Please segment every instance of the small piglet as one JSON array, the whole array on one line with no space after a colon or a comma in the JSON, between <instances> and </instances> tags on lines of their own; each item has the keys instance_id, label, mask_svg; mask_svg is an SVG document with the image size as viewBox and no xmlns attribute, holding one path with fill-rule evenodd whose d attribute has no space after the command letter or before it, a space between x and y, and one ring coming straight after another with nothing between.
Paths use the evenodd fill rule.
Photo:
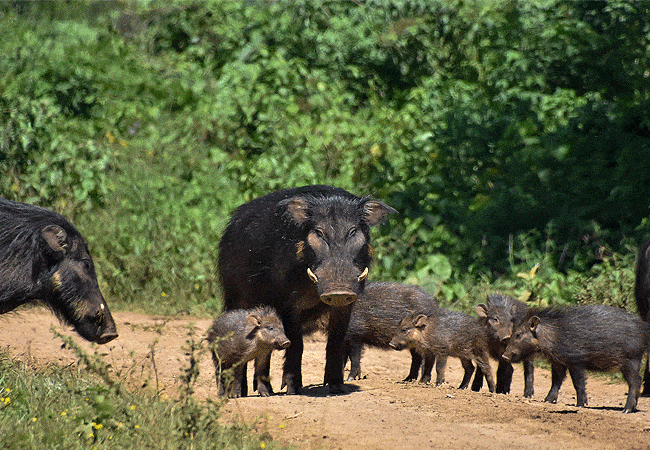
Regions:
<instances>
[{"instance_id":1,"label":"small piglet","mask_svg":"<svg viewBox=\"0 0 650 450\"><path fill-rule=\"evenodd\" d=\"M246 310L235 310L229 311L216 318L208 332L206 338L209 343L216 372L220 395L228 394L229 397L245 397L247 393L247 386L245 368L248 361L255 359L255 386L260 396L269 396L272 392L270 381L265 374L269 372L266 366L270 360L270 353L275 349L285 349L291 344L285 334L283 326L275 310L271 307L261 306ZM224 371L232 368L234 373L231 385L227 386Z\"/></svg>"},{"instance_id":2,"label":"small piglet","mask_svg":"<svg viewBox=\"0 0 650 450\"><path fill-rule=\"evenodd\" d=\"M605 372L620 369L629 387L627 400L623 413L635 412L641 385L640 367L642 358L650 343L648 324L635 315L622 309L604 305L587 305L561 308L548 308L531 312L528 318L518 325L510 339L503 355L506 360L517 362L538 352L550 361L552 372L552 386L544 402L556 403L561 385L568 369L576 390L578 407L587 406L586 381L586 370Z\"/></svg>"},{"instance_id":3,"label":"small piglet","mask_svg":"<svg viewBox=\"0 0 650 450\"><path fill-rule=\"evenodd\" d=\"M496 376L496 393L506 394L510 392L513 372L513 367L511 363L505 360L502 356L516 325L528 317L529 308L526 304L507 295L499 294L489 294L486 302L475 306L480 321L487 331L489 352L492 357L498 360L498 366ZM530 399L534 394L534 354L522 360L524 369L524 396Z\"/></svg>"},{"instance_id":4,"label":"small piglet","mask_svg":"<svg viewBox=\"0 0 650 450\"><path fill-rule=\"evenodd\" d=\"M408 348L419 352L425 359L446 361L447 356L459 358L465 371L463 379L459 389L467 388L475 368L472 362L474 360L486 379L490 393L495 391L495 384L489 360L487 338L486 332L477 319L464 313L450 310L443 308L423 313L417 313L406 316L400 323L397 333L388 345L397 350ZM445 366L436 364L436 370L437 374L436 385L441 385L444 381L444 374ZM472 385L472 390L478 391L482 382L482 377L476 376Z\"/></svg>"},{"instance_id":5,"label":"small piglet","mask_svg":"<svg viewBox=\"0 0 650 450\"><path fill-rule=\"evenodd\" d=\"M369 346L388 349L390 341L397 331L401 319L412 312L424 309L435 310L438 306L437 301L428 293L419 287L414 285L390 282L373 282L367 284L363 293L359 295L358 300L354 303L344 342L345 348L345 357L349 357L351 364L348 381L361 378L361 357L364 346ZM412 362L410 371L404 381L412 381L417 379L422 361L420 354L411 349ZM421 383L428 383L431 378L431 371L434 361L424 360ZM444 365L447 361L438 361Z\"/></svg>"}]
</instances>

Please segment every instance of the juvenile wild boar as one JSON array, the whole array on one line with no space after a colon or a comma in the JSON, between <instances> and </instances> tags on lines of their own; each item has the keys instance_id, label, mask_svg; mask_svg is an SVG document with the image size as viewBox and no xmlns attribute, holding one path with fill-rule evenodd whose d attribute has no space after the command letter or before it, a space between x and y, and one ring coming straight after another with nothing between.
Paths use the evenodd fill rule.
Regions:
<instances>
[{"instance_id":1,"label":"juvenile wild boar","mask_svg":"<svg viewBox=\"0 0 650 450\"><path fill-rule=\"evenodd\" d=\"M72 326L78 334L87 340L102 344L109 342L118 336L113 318L99 288L93 261L83 238L73 225L60 215L46 209L0 198L0 314L8 312L23 304L38 301L44 302L61 321Z\"/></svg>"},{"instance_id":2,"label":"juvenile wild boar","mask_svg":"<svg viewBox=\"0 0 650 450\"><path fill-rule=\"evenodd\" d=\"M650 323L650 238L639 247L636 267L635 290L635 297L638 315L644 320ZM650 395L650 354L648 354L648 359L645 364L643 380L643 396Z\"/></svg>"},{"instance_id":3,"label":"juvenile wild boar","mask_svg":"<svg viewBox=\"0 0 650 450\"><path fill-rule=\"evenodd\" d=\"M367 284L364 291L353 305L349 326L345 338L345 356L350 358L351 366L348 380L361 378L361 368L360 364L363 347L367 345L375 347L388 349L392 337L397 333L400 321L405 316L419 310L434 309L438 307L437 301L428 293L419 287L407 284L388 282L373 282ZM418 352L411 349L412 361L410 371L404 381L416 380L423 359ZM431 378L431 369L434 362L425 358L421 381L426 384Z\"/></svg>"},{"instance_id":4,"label":"juvenile wild boar","mask_svg":"<svg viewBox=\"0 0 650 450\"><path fill-rule=\"evenodd\" d=\"M225 395L227 391L229 397L245 397L247 393L246 377L244 372L248 361L255 359L255 386L260 396L269 396L272 391L267 367L263 366L270 360L269 356L274 349L286 349L290 344L277 313L272 308L264 306L245 310L233 310L225 313L215 319L205 338L209 343L213 361L215 365L217 381L219 388L219 395ZM234 373L232 383L229 387L223 372L232 368Z\"/></svg>"},{"instance_id":5,"label":"juvenile wild boar","mask_svg":"<svg viewBox=\"0 0 650 450\"><path fill-rule=\"evenodd\" d=\"M503 353L516 325L527 317L528 309L527 305L507 295L497 294L489 294L485 304L480 304L475 307L481 323L487 331L489 355L498 360L498 366L496 376L496 393L506 394L510 392L513 372L513 368L511 363L502 358ZM524 396L529 398L534 395L534 355L523 359L525 387L524 385Z\"/></svg>"},{"instance_id":6,"label":"juvenile wild boar","mask_svg":"<svg viewBox=\"0 0 650 450\"><path fill-rule=\"evenodd\" d=\"M302 388L301 364L303 349L302 325L329 313L324 382L333 394L344 392L343 379L343 343L353 303L364 288L372 258L370 243L370 227L384 222L388 214L396 211L382 202L365 197L358 197L342 189L326 186L306 186L271 193L240 206L233 214L219 244L218 270L222 283L226 310L249 308L256 305L271 305L277 310L291 344L285 353L282 387L287 386L287 394L298 394Z\"/></svg>"},{"instance_id":7,"label":"juvenile wild boar","mask_svg":"<svg viewBox=\"0 0 650 450\"><path fill-rule=\"evenodd\" d=\"M413 349L425 357L436 358L452 356L460 359L465 372L459 389L467 388L474 370L473 359L487 380L489 391L494 393L495 387L494 379L490 366L486 331L477 319L461 312L452 311L444 308L439 308L434 311L418 312L405 317L400 323L398 332L390 342L390 346L397 350L408 348ZM441 385L444 381L444 365L436 365L437 374L436 385ZM476 376L472 385L472 390L479 391L482 383L482 377Z\"/></svg>"},{"instance_id":8,"label":"juvenile wild boar","mask_svg":"<svg viewBox=\"0 0 650 450\"><path fill-rule=\"evenodd\" d=\"M586 370L605 372L620 369L629 387L627 401L623 413L635 412L641 385L641 378L639 372L643 355L650 344L650 332L648 324L635 315L622 309L604 305L588 305L560 308L548 308L530 312L529 318L518 325L509 341L503 356L507 360L515 362L538 352L550 361L552 372L552 386L544 402L557 403L559 391L568 369L576 391L578 408L587 405L586 382Z\"/></svg>"}]
</instances>

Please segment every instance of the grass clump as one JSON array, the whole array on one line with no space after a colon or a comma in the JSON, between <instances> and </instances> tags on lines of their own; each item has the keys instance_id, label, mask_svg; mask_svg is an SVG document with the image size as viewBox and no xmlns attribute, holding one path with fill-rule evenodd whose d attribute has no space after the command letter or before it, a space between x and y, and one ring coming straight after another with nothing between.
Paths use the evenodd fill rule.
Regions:
<instances>
[{"instance_id":1,"label":"grass clump","mask_svg":"<svg viewBox=\"0 0 650 450\"><path fill-rule=\"evenodd\" d=\"M54 332L88 369L76 371L54 365L36 368L12 359L6 352L0 352L0 432L4 449L11 450L54 448L77 449L237 449L282 448L267 436L253 435L252 426L239 423L225 427L218 422L221 402L208 399L204 401L195 398L193 386L198 376L198 362L201 350L191 331L186 350L189 357L189 366L183 368L182 383L176 398L150 391L131 389L115 378L99 354L89 355L70 338Z\"/></svg>"}]
</instances>

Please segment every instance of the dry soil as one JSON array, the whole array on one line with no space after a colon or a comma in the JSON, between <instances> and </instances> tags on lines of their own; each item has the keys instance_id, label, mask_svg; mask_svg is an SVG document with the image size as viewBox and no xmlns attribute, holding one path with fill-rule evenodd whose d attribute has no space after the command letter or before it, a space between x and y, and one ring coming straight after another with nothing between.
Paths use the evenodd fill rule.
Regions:
<instances>
[{"instance_id":1,"label":"dry soil","mask_svg":"<svg viewBox=\"0 0 650 450\"><path fill-rule=\"evenodd\" d=\"M613 382L609 376L589 374L587 387L589 404L586 408L575 408L575 392L569 378L564 384L557 404L545 404L543 399L550 386L549 370L536 367L534 399L523 398L523 379L520 365L516 366L511 395L490 394L485 387L480 393L455 389L463 375L458 359L450 358L446 378L449 383L440 387L400 382L408 372L410 361L409 353L367 348L362 359L363 379L347 383L349 393L332 397L321 384L324 370L325 340L321 334L306 338L303 360L303 379L306 386L304 395L288 396L280 392L268 398L255 396L230 400L223 408L223 423L238 421L254 423L257 431L301 449L479 449L535 449L558 450L578 449L601 450L650 449L650 398L640 398L637 413L621 414L628 387L624 382ZM149 379L147 389L156 389L171 396L176 395L182 367L187 367L186 343L190 326L194 325L199 339L210 324L210 319L156 317L126 312L114 313L120 337L104 346L95 346L75 338L85 349L103 353L115 372L135 389ZM53 326L73 336L72 331L60 325L47 309L33 308L0 316L0 348L7 349L12 356L36 367L52 364L76 367L77 361L71 350L63 348L49 329ZM200 364L201 373L196 386L196 395L200 397L216 397L214 370L209 356L205 353ZM281 376L282 353L275 353L271 372L273 387L279 391Z\"/></svg>"}]
</instances>

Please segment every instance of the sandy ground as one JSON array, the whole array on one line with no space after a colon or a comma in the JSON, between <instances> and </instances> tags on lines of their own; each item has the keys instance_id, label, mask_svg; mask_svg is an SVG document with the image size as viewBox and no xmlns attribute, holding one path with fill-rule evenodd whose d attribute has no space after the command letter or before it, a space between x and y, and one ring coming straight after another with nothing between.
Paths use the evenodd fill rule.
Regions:
<instances>
[{"instance_id":1,"label":"sandy ground","mask_svg":"<svg viewBox=\"0 0 650 450\"><path fill-rule=\"evenodd\" d=\"M303 363L304 395L288 396L282 393L266 398L255 396L229 401L222 409L224 423L239 421L254 423L257 431L301 449L466 449L540 449L557 450L590 449L599 450L650 449L650 398L639 399L639 412L625 415L621 413L628 387L624 382L611 382L609 377L590 374L588 380L589 407L575 408L575 392L569 378L565 382L556 405L541 402L550 386L550 372L536 367L535 378L535 397L531 400L523 398L523 380L521 366L516 366L511 395L490 394L485 387L480 393L455 389L462 377L462 370L458 360L450 358L447 370L447 384L441 387L400 382L408 372L410 357L408 353L375 349L367 349L361 362L365 379L347 383L349 392L345 395L327 396L327 389L321 386L324 368L325 341L321 335L306 339ZM147 378L149 389L156 387L171 396L176 395L181 369L189 364L185 349L190 324L194 323L199 339L212 322L206 319L154 317L126 312L114 313L120 338L103 346L92 345L76 338L83 348L103 354L117 375L132 386L141 386ZM75 368L77 360L71 350L63 348L49 329L53 326L67 334L74 335L69 329L61 326L48 310L36 308L0 316L0 348L7 349L11 355L36 367L52 363ZM202 398L216 396L214 372L209 355L204 354L200 364L201 373L196 386L196 395ZM271 373L274 389L280 388L282 353L275 353ZM150 358L153 344L155 359Z\"/></svg>"}]
</instances>

